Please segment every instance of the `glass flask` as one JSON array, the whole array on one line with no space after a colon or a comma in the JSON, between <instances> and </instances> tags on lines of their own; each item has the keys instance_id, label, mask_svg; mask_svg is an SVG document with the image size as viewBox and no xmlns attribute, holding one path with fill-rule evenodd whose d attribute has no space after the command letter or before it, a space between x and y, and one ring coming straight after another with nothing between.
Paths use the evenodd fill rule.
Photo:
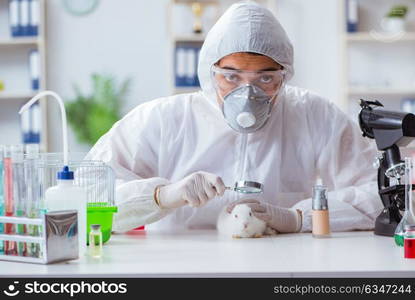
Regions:
<instances>
[{"instance_id":1,"label":"glass flask","mask_svg":"<svg viewBox=\"0 0 415 300\"><path fill-rule=\"evenodd\" d=\"M395 243L399 246L403 247L404 243L405 226L410 225L415 225L415 219L413 214L412 205L412 159L406 156L405 161L405 211L400 222L396 228L394 236Z\"/></svg>"}]
</instances>

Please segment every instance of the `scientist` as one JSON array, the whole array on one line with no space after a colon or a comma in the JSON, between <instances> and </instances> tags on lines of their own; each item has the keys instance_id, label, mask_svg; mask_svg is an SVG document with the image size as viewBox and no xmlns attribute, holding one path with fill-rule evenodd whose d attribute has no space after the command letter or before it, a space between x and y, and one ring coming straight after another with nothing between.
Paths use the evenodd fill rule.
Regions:
<instances>
[{"instance_id":1,"label":"scientist","mask_svg":"<svg viewBox=\"0 0 415 300\"><path fill-rule=\"evenodd\" d=\"M371 164L376 151L361 135L359 128L333 104L306 90L285 84L293 75L293 48L283 28L270 11L254 3L233 4L210 30L201 49L198 70L202 91L162 98L139 105L113 126L111 130L101 138L86 158L102 160L114 169L117 178L116 199L119 210L114 219L114 230L123 232L145 224L147 229L175 229L214 228L220 211L226 205L230 211L235 201L249 202L256 216L266 221L270 227L279 232L309 231L311 227L311 190L318 175L329 188L329 205L332 230L338 231L373 228L375 219L382 209L376 188L376 173ZM243 197L234 191L225 190L225 186L232 186L239 179L258 181L264 184L264 194ZM241 155L246 148L246 156Z\"/></svg>"}]
</instances>

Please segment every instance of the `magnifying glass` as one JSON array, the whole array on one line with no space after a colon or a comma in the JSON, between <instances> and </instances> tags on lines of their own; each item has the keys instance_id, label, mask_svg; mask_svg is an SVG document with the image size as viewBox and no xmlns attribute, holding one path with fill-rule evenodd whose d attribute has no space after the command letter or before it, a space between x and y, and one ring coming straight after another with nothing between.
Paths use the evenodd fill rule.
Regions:
<instances>
[{"instance_id":1,"label":"magnifying glass","mask_svg":"<svg viewBox=\"0 0 415 300\"><path fill-rule=\"evenodd\" d=\"M234 187L226 187L227 190L231 190L235 191L239 193L248 194L255 194L262 193L263 191L263 186L261 183L252 181L237 181Z\"/></svg>"}]
</instances>

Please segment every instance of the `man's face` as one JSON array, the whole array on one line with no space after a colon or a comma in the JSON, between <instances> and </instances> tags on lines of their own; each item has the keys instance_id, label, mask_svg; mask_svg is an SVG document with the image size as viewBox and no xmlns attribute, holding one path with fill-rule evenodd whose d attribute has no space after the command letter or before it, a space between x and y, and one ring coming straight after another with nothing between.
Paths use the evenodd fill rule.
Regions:
<instances>
[{"instance_id":1,"label":"man's face","mask_svg":"<svg viewBox=\"0 0 415 300\"><path fill-rule=\"evenodd\" d=\"M243 71L257 72L262 71L274 71L281 70L282 66L277 63L269 57L263 55L259 55L248 53L241 52L231 54L222 58L216 65L221 68L230 70ZM218 95L217 100L219 105L221 105L224 97L229 91L225 89L218 89ZM243 83L250 83L246 77L247 82Z\"/></svg>"}]
</instances>

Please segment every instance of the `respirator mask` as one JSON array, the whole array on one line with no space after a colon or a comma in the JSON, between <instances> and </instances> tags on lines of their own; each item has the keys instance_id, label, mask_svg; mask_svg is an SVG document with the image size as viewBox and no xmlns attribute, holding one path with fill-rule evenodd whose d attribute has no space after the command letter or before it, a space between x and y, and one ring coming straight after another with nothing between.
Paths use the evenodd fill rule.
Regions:
<instances>
[{"instance_id":1,"label":"respirator mask","mask_svg":"<svg viewBox=\"0 0 415 300\"><path fill-rule=\"evenodd\" d=\"M226 69L220 68L214 65L211 69L211 75L213 83L217 93L223 102L222 111L225 119L231 128L240 133L251 133L257 131L265 125L270 116L274 99L275 99L281 89L284 82L285 74L285 70L265 71L249 71Z\"/></svg>"}]
</instances>

